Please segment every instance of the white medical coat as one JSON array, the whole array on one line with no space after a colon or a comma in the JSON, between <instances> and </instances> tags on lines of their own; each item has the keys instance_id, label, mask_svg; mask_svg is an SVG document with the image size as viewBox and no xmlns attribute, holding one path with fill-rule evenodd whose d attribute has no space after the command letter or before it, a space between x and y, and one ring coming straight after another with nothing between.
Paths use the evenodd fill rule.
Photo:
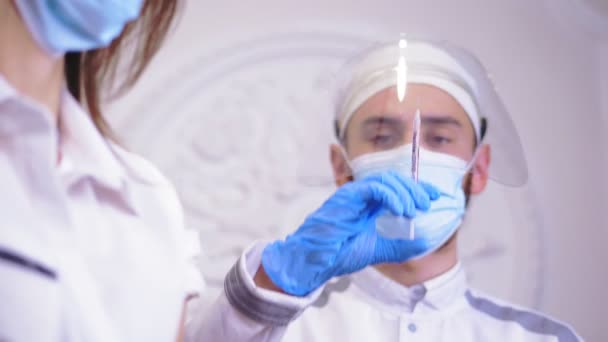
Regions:
<instances>
[{"instance_id":1,"label":"white medical coat","mask_svg":"<svg viewBox=\"0 0 608 342\"><path fill-rule=\"evenodd\" d=\"M469 288L462 266L458 264L447 272L422 284L407 288L386 277L372 267L351 275L334 280L325 287L303 298L298 298L265 290L254 286L253 277L259 266L264 244L260 243L244 253L239 261L229 273L225 282L225 292L215 303L208 313L197 318L198 330L193 329L189 337L190 341L309 342L347 341L352 342L383 341L426 342L459 341L493 342L498 341L521 342L572 342L581 340L569 326L536 312L518 307L490 297Z\"/></svg>"},{"instance_id":2,"label":"white medical coat","mask_svg":"<svg viewBox=\"0 0 608 342\"><path fill-rule=\"evenodd\" d=\"M110 142L99 134L89 116L65 90L62 95L59 132L50 112L17 92L0 76L0 341L173 341L177 335L182 306L187 294L197 293L202 285L202 279L191 258L197 253L198 240L184 230L181 207L173 188L157 170L146 161ZM62 157L58 164L58 151Z\"/></svg>"}]
</instances>

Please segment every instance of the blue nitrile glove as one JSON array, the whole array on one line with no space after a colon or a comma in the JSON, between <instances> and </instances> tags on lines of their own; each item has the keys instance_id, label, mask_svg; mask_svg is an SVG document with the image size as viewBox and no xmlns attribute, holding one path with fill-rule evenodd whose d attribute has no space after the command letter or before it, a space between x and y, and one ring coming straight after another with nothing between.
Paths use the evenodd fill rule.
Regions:
<instances>
[{"instance_id":1,"label":"blue nitrile glove","mask_svg":"<svg viewBox=\"0 0 608 342\"><path fill-rule=\"evenodd\" d=\"M262 255L262 263L265 271L273 283L289 294L300 296L306 295L321 286L332 277L352 273L374 264L392 262L403 262L423 253L431 247L423 240L386 239L376 233L375 218L386 209L395 215L400 215L410 218L415 216L416 209L424 211L429 209L431 200L439 199L439 192L435 187L424 183L416 183L411 179L390 171L372 175L343 185L316 211L306 218L298 230L283 241L276 241L265 248Z\"/></svg>"}]
</instances>

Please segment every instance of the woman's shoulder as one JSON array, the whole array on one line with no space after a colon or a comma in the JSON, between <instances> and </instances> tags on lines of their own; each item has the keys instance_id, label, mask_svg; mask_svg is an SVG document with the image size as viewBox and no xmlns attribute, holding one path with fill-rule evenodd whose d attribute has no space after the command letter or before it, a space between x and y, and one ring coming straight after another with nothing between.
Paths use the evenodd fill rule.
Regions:
<instances>
[{"instance_id":1,"label":"woman's shoulder","mask_svg":"<svg viewBox=\"0 0 608 342\"><path fill-rule=\"evenodd\" d=\"M149 185L165 186L170 185L170 183L166 176L160 171L158 167L144 157L128 150L124 147L112 141L108 141L109 147L115 155L124 168L128 175L133 181L137 181L145 183Z\"/></svg>"},{"instance_id":2,"label":"woman's shoulder","mask_svg":"<svg viewBox=\"0 0 608 342\"><path fill-rule=\"evenodd\" d=\"M183 210L176 190L171 181L162 173L160 169L151 162L142 156L130 151L114 142L110 142L110 147L123 167L127 178L131 185L135 185L134 189L139 189L138 193L140 198L145 198L145 202L151 205L154 202L160 207L165 214L177 219L183 225ZM158 201L149 201L151 198L157 198Z\"/></svg>"}]
</instances>

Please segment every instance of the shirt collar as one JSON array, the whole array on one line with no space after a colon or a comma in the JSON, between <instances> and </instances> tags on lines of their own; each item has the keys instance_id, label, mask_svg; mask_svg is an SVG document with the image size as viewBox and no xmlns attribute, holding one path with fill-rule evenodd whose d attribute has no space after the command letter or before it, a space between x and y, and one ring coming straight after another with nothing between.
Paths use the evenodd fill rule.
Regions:
<instances>
[{"instance_id":1,"label":"shirt collar","mask_svg":"<svg viewBox=\"0 0 608 342\"><path fill-rule=\"evenodd\" d=\"M20 93L5 79L0 72L0 104L4 107L0 114L1 123L0 127L0 134L8 136L20 135L24 133L35 131L40 132L50 132L49 138L56 139L56 131L52 129L54 125L51 119L51 115L46 108L40 105L36 102ZM4 106L8 104L8 108Z\"/></svg>"},{"instance_id":2,"label":"shirt collar","mask_svg":"<svg viewBox=\"0 0 608 342\"><path fill-rule=\"evenodd\" d=\"M14 88L6 81L1 73L0 74L0 103L1 103L10 98L16 96L16 92Z\"/></svg>"},{"instance_id":3,"label":"shirt collar","mask_svg":"<svg viewBox=\"0 0 608 342\"><path fill-rule=\"evenodd\" d=\"M120 158L115 154L110 142L100 134L89 115L73 97L66 88L62 89L60 108L60 130L58 135L54 123L50 120L50 113L37 103L22 95L0 74L0 104L11 99L25 106L29 110L20 112L14 117L5 118L10 125L3 125L11 132L3 132L13 134L21 134L33 127L33 123L40 119L45 121L44 130L51 136L55 137L59 135L59 146L49 149L50 160L57 161L57 148L61 150L62 159L59 165L59 170L68 173L71 177L78 178L87 175L92 176L95 181L113 190L125 192L126 188L128 175Z\"/></svg>"},{"instance_id":4,"label":"shirt collar","mask_svg":"<svg viewBox=\"0 0 608 342\"><path fill-rule=\"evenodd\" d=\"M467 289L466 277L460 263L457 264L444 273L423 283L407 287L400 284L387 277L373 267L369 267L351 276L353 284L379 304L382 306L398 312L407 312L412 313L421 306L430 310L441 310L452 304L456 300L463 297Z\"/></svg>"},{"instance_id":5,"label":"shirt collar","mask_svg":"<svg viewBox=\"0 0 608 342\"><path fill-rule=\"evenodd\" d=\"M60 121L60 145L62 156L60 167L73 173L78 176L83 175L91 175L96 181L113 190L122 191L127 183L127 175L122 164L114 153L109 142L98 130L89 116L65 88L62 93Z\"/></svg>"}]
</instances>

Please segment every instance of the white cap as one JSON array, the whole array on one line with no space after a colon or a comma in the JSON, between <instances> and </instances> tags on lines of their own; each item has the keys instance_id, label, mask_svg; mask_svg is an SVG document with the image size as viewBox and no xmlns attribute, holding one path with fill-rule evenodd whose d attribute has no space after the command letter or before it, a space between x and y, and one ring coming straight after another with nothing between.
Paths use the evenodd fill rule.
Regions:
<instances>
[{"instance_id":1,"label":"white cap","mask_svg":"<svg viewBox=\"0 0 608 342\"><path fill-rule=\"evenodd\" d=\"M474 79L457 60L441 49L433 45L423 42L413 41L407 43L406 47L402 48L396 43L379 46L370 50L351 64L348 70L348 80L343 85L337 105L335 114L339 132L339 138L343 137L345 129L355 111L372 96L385 89L397 85L397 74L396 69L400 55L404 56L407 67L407 84L427 84L443 90L452 96L463 108L467 114L473 126L478 141L480 141L480 129L481 123L478 106L475 99L478 93L477 85Z\"/></svg>"}]
</instances>

